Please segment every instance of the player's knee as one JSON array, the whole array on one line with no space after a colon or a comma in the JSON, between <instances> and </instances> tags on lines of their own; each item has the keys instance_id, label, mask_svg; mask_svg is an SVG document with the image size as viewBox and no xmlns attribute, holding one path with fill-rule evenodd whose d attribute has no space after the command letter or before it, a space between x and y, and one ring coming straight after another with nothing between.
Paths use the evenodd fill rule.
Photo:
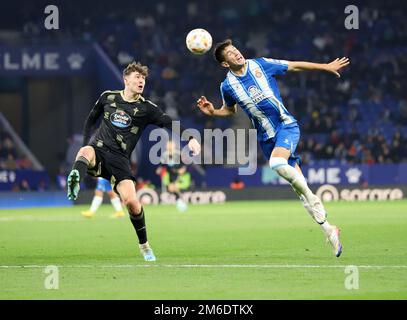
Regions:
<instances>
[{"instance_id":1,"label":"player's knee","mask_svg":"<svg viewBox=\"0 0 407 320\"><path fill-rule=\"evenodd\" d=\"M282 177L287 180L290 184L294 183L296 178L289 166L288 162L285 158L281 157L271 157L269 161L269 163L270 167L274 170Z\"/></svg>"},{"instance_id":2,"label":"player's knee","mask_svg":"<svg viewBox=\"0 0 407 320\"><path fill-rule=\"evenodd\" d=\"M103 192L99 190L95 190L95 196L103 197Z\"/></svg>"},{"instance_id":3,"label":"player's knee","mask_svg":"<svg viewBox=\"0 0 407 320\"><path fill-rule=\"evenodd\" d=\"M272 169L278 171L279 168L283 167L283 166L288 164L288 162L285 158L281 157L271 157L269 161L269 164Z\"/></svg>"},{"instance_id":4,"label":"player's knee","mask_svg":"<svg viewBox=\"0 0 407 320\"><path fill-rule=\"evenodd\" d=\"M84 146L86 147L81 147L78 152L77 157L85 157L90 163L94 156L94 149L90 146Z\"/></svg>"},{"instance_id":5,"label":"player's knee","mask_svg":"<svg viewBox=\"0 0 407 320\"><path fill-rule=\"evenodd\" d=\"M135 215L137 215L141 213L141 211L142 207L140 202L134 197L130 197L122 200L124 204L127 208L130 214Z\"/></svg>"}]
</instances>

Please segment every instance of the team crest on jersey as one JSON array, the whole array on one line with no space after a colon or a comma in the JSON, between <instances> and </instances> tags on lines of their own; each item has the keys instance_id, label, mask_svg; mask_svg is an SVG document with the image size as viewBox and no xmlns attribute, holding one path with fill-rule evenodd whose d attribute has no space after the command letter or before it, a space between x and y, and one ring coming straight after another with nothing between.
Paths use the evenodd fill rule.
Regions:
<instances>
[{"instance_id":1,"label":"team crest on jersey","mask_svg":"<svg viewBox=\"0 0 407 320\"><path fill-rule=\"evenodd\" d=\"M126 128L130 126L131 122L132 121L130 116L126 113L123 111L117 111L119 112L112 113L110 116L110 120L113 125L120 128Z\"/></svg>"},{"instance_id":2,"label":"team crest on jersey","mask_svg":"<svg viewBox=\"0 0 407 320\"><path fill-rule=\"evenodd\" d=\"M256 69L255 71L255 75L257 78L261 78L263 75L260 69Z\"/></svg>"},{"instance_id":3,"label":"team crest on jersey","mask_svg":"<svg viewBox=\"0 0 407 320\"><path fill-rule=\"evenodd\" d=\"M267 98L266 97L256 86L252 86L248 88L249 94L254 103L258 103Z\"/></svg>"}]
</instances>

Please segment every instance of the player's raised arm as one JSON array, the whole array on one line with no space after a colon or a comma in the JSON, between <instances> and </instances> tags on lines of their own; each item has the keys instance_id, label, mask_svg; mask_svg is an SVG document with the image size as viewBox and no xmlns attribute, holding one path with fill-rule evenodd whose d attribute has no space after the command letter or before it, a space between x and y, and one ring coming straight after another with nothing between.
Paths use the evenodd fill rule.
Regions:
<instances>
[{"instance_id":1,"label":"player's raised arm","mask_svg":"<svg viewBox=\"0 0 407 320\"><path fill-rule=\"evenodd\" d=\"M92 133L92 129L93 127L96 123L98 119L103 112L103 105L102 103L103 93L100 98L99 98L90 112L85 122L83 134L83 146L86 146L89 142Z\"/></svg>"},{"instance_id":2,"label":"player's raised arm","mask_svg":"<svg viewBox=\"0 0 407 320\"><path fill-rule=\"evenodd\" d=\"M213 105L210 101L207 100L205 96L201 96L197 101L197 105L200 110L205 114L209 116L214 116L223 117L230 116L235 114L237 110L236 105L232 107L227 107L225 102L221 108L215 109Z\"/></svg>"},{"instance_id":3,"label":"player's raised arm","mask_svg":"<svg viewBox=\"0 0 407 320\"><path fill-rule=\"evenodd\" d=\"M333 61L329 63L316 63L300 61L288 61L288 67L287 71L299 72L300 71L324 71L329 72L334 74L338 77L340 77L339 71L351 63L347 57L344 57L340 59L338 58Z\"/></svg>"}]
</instances>

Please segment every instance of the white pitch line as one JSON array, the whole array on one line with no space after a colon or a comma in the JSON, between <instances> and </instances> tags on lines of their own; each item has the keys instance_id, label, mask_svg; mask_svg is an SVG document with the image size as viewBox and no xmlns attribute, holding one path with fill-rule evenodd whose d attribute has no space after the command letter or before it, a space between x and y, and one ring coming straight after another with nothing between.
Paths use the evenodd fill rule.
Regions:
<instances>
[{"instance_id":1,"label":"white pitch line","mask_svg":"<svg viewBox=\"0 0 407 320\"><path fill-rule=\"evenodd\" d=\"M7 222L24 221L28 221L53 222L60 222L81 221L86 221L81 217L41 217L23 216L19 216L17 217L0 217L0 222Z\"/></svg>"},{"instance_id":2,"label":"white pitch line","mask_svg":"<svg viewBox=\"0 0 407 320\"><path fill-rule=\"evenodd\" d=\"M313 268L345 268L349 266L356 266L357 268L372 269L407 269L407 265L350 265L352 264L344 265L288 265L262 265L240 264L222 264L218 265L198 264L153 264L129 265L55 265L59 268L116 268L120 269L133 268L199 268L238 268L279 269L283 269L285 268L290 269ZM0 265L0 268L6 269L10 268L45 268L50 265Z\"/></svg>"}]
</instances>

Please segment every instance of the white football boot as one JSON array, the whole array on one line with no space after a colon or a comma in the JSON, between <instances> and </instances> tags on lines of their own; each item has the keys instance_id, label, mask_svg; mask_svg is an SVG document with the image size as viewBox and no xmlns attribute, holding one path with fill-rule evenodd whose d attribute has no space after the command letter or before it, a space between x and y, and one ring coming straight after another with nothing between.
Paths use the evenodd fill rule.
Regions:
<instances>
[{"instance_id":1,"label":"white football boot","mask_svg":"<svg viewBox=\"0 0 407 320\"><path fill-rule=\"evenodd\" d=\"M139 244L140 253L141 253L145 261L156 261L156 258L151 247L150 246L148 242L147 242L143 244Z\"/></svg>"},{"instance_id":2,"label":"white football boot","mask_svg":"<svg viewBox=\"0 0 407 320\"><path fill-rule=\"evenodd\" d=\"M176 201L176 206L177 210L181 212L185 212L188 208L188 207L187 203L180 198Z\"/></svg>"},{"instance_id":3,"label":"white football boot","mask_svg":"<svg viewBox=\"0 0 407 320\"><path fill-rule=\"evenodd\" d=\"M336 226L332 226L332 228L330 232L327 236L327 242L329 242L333 249L333 252L336 257L338 257L341 255L342 251L342 245L340 241L340 229Z\"/></svg>"}]
</instances>

